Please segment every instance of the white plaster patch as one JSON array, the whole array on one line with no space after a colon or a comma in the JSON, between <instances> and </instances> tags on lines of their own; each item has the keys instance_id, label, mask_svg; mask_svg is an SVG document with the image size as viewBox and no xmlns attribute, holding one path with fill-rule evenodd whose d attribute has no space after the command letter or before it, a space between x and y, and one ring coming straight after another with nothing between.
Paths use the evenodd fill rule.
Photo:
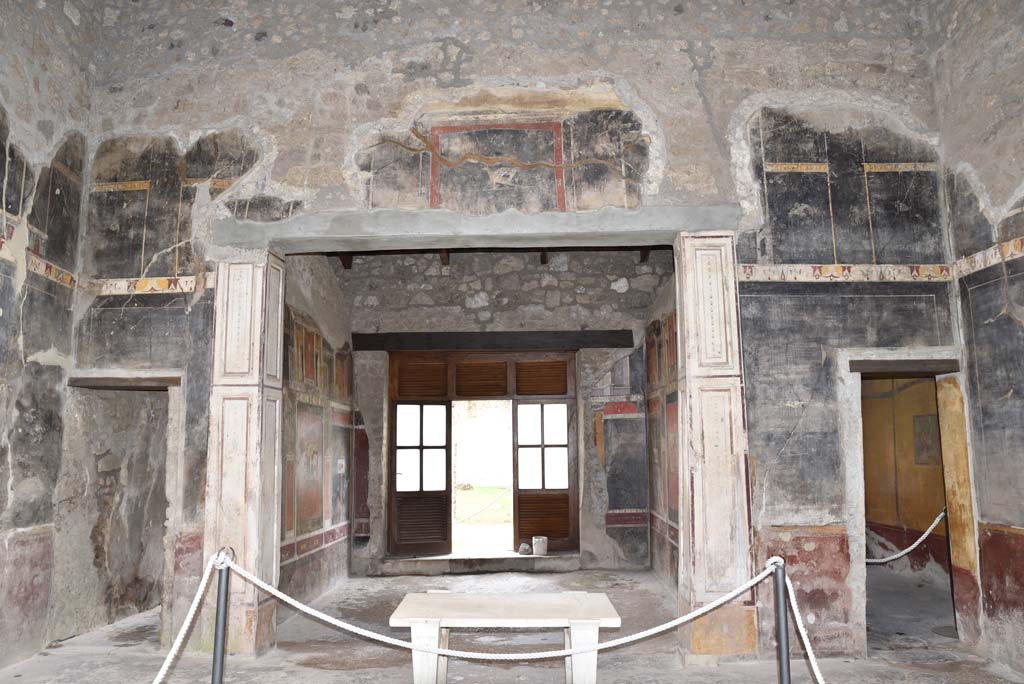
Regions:
<instances>
[{"instance_id":1,"label":"white plaster patch","mask_svg":"<svg viewBox=\"0 0 1024 684\"><path fill-rule=\"evenodd\" d=\"M481 291L467 297L466 300L466 307L472 309L479 309L488 306L489 302L489 295L485 292Z\"/></svg>"},{"instance_id":2,"label":"white plaster patch","mask_svg":"<svg viewBox=\"0 0 1024 684\"><path fill-rule=\"evenodd\" d=\"M80 26L81 16L79 11L76 7L66 0L63 6L63 12L72 22L76 26Z\"/></svg>"},{"instance_id":3,"label":"white plaster patch","mask_svg":"<svg viewBox=\"0 0 1024 684\"><path fill-rule=\"evenodd\" d=\"M621 277L610 284L611 289L615 291L620 293L624 293L628 291L630 287L629 283L627 279L623 277Z\"/></svg>"}]
</instances>

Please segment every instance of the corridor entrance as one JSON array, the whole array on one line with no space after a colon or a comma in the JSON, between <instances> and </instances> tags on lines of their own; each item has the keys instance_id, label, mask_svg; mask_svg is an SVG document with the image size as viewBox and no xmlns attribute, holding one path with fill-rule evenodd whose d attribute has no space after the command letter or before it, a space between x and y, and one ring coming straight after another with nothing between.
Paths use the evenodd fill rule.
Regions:
<instances>
[{"instance_id":1,"label":"corridor entrance","mask_svg":"<svg viewBox=\"0 0 1024 684\"><path fill-rule=\"evenodd\" d=\"M907 548L923 535L946 505L943 455L935 377L866 377L861 381L864 442L865 508L868 558L885 558ZM913 552L902 558L866 568L868 648L888 649L957 639L947 524L944 519Z\"/></svg>"},{"instance_id":2,"label":"corridor entrance","mask_svg":"<svg viewBox=\"0 0 1024 684\"><path fill-rule=\"evenodd\" d=\"M531 543L534 536L546 536L550 551L578 550L577 446L574 409L575 381L574 353L566 352L491 353L477 352L391 353L389 387L391 410L388 546L391 555L408 556L478 553L485 555L514 551L522 543Z\"/></svg>"}]
</instances>

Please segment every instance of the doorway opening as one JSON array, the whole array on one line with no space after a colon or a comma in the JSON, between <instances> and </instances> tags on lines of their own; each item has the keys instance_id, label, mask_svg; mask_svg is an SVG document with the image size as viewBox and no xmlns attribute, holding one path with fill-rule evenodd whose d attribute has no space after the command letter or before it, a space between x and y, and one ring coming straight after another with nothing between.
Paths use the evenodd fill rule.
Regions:
<instances>
[{"instance_id":1,"label":"doorway opening","mask_svg":"<svg viewBox=\"0 0 1024 684\"><path fill-rule=\"evenodd\" d=\"M946 507L943 446L935 377L875 377L864 375L861 385L861 405L863 424L866 546L868 558L886 558L913 545ZM943 519L913 552L889 563L868 565L866 581L867 606L866 612L868 647L875 650L890 650L958 640L951 569L951 557L948 527Z\"/></svg>"},{"instance_id":2,"label":"doorway opening","mask_svg":"<svg viewBox=\"0 0 1024 684\"><path fill-rule=\"evenodd\" d=\"M573 552L579 549L577 444L573 403L575 392L575 360L572 352L394 352L390 354L391 448L388 531L391 557L453 556L464 558L485 558L512 554L536 537L546 537L548 552Z\"/></svg>"},{"instance_id":3,"label":"doorway opening","mask_svg":"<svg viewBox=\"0 0 1024 684\"><path fill-rule=\"evenodd\" d=\"M453 450L452 468L453 490L453 555L471 558L507 555L515 550L513 518L512 400L468 400L452 402L452 428Z\"/></svg>"}]
</instances>

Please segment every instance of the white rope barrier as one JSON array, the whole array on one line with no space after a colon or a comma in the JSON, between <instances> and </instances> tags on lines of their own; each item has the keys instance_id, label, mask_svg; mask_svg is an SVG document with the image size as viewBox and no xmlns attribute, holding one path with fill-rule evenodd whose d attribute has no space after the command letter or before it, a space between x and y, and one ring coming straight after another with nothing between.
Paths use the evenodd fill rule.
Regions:
<instances>
[{"instance_id":1,"label":"white rope barrier","mask_svg":"<svg viewBox=\"0 0 1024 684\"><path fill-rule=\"evenodd\" d=\"M222 551L212 557L206 568L185 620L153 684L162 684L171 666L176 659L194 623L214 569L228 568L259 589L312 618L347 632L384 644L408 650L457 659L479 661L531 661L561 658L620 647L670 630L692 621L735 599L772 575L776 567L784 564L784 560L778 556L768 559L765 569L737 588L700 608L663 624L634 634L590 646L546 651L515 653L465 651L416 645L410 642L380 634L343 621L306 605L265 582L237 564ZM795 597L794 587L787 576L787 591L797 629L811 665L817 684L824 684Z\"/></svg>"},{"instance_id":2,"label":"white rope barrier","mask_svg":"<svg viewBox=\"0 0 1024 684\"><path fill-rule=\"evenodd\" d=\"M787 593L789 602L793 615L795 624L815 679L816 684L825 684L808 636L799 607L796 600L796 593L792 582L787 573L786 577Z\"/></svg>"},{"instance_id":3,"label":"white rope barrier","mask_svg":"<svg viewBox=\"0 0 1024 684\"><path fill-rule=\"evenodd\" d=\"M618 647L670 630L712 611L747 591L771 575L781 559L773 558L762 572L727 594L692 612L656 627L631 635L591 646L556 650L520 653L474 652L414 645L410 642L386 636L345 622L303 604L253 575L230 560L225 564L244 579L296 609L320 621L348 632L382 643L413 651L466 660L521 661L555 659Z\"/></svg>"},{"instance_id":4,"label":"white rope barrier","mask_svg":"<svg viewBox=\"0 0 1024 684\"><path fill-rule=\"evenodd\" d=\"M218 564L222 558L226 559L226 556L222 550L212 557L206 567L195 595L190 606L183 624L178 633L161 667L152 684L161 684L166 678L170 668L175 661L188 636L196 618L215 566L221 568Z\"/></svg>"},{"instance_id":5,"label":"white rope barrier","mask_svg":"<svg viewBox=\"0 0 1024 684\"><path fill-rule=\"evenodd\" d=\"M866 559L866 564L884 564L901 558L907 555L917 548L934 530L946 515L945 507L938 515L928 529L909 547L891 556L878 559Z\"/></svg>"}]
</instances>

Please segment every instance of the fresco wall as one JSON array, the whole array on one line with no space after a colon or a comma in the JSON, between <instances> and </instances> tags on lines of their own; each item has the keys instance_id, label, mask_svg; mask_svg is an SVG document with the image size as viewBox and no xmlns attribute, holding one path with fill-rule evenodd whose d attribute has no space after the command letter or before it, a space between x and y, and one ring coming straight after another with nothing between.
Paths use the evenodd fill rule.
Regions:
<instances>
[{"instance_id":1,"label":"fresco wall","mask_svg":"<svg viewBox=\"0 0 1024 684\"><path fill-rule=\"evenodd\" d=\"M289 257L286 263L284 334L285 367L282 436L281 520L280 543L280 585L283 591L306 600L314 599L347 574L351 528L350 480L356 436L353 384L353 367L343 299L335 271L324 257ZM277 618L284 619L289 614L281 610ZM333 306L317 305L333 299Z\"/></svg>"},{"instance_id":2,"label":"fresco wall","mask_svg":"<svg viewBox=\"0 0 1024 684\"><path fill-rule=\"evenodd\" d=\"M57 145L45 165L32 165L26 148L10 134L7 110L0 106L0 189L4 198L0 210L0 443L0 603L5 607L0 616L0 638L8 645L0 656L0 666L37 649L48 637L47 609L51 594L55 554L62 552L54 544L54 491L60 475L63 454L62 445L65 370L73 350L70 345L78 229L85 144L83 136L73 132Z\"/></svg>"},{"instance_id":3,"label":"fresco wall","mask_svg":"<svg viewBox=\"0 0 1024 684\"><path fill-rule=\"evenodd\" d=\"M758 564L805 535L817 550L800 552L801 560L792 563L793 571L809 573L797 590L816 614L817 636L824 651L841 652L853 648L859 637L850 631L853 592L848 584L849 560L844 471L835 380L835 352L841 348L938 346L954 344L947 283L779 283L742 283L739 291L752 487L753 526L758 537L756 553Z\"/></svg>"},{"instance_id":4,"label":"fresco wall","mask_svg":"<svg viewBox=\"0 0 1024 684\"><path fill-rule=\"evenodd\" d=\"M689 500L680 494L679 487L682 455L678 441L680 418L680 390L686 391L682 378L683 367L678 358L675 286L671 283L661 289L649 313L649 322L645 329L644 352L646 391L647 446L650 477L650 527L652 566L661 579L674 588L679 583L679 507Z\"/></svg>"},{"instance_id":5,"label":"fresco wall","mask_svg":"<svg viewBox=\"0 0 1024 684\"><path fill-rule=\"evenodd\" d=\"M643 350L639 347L629 354L611 354L597 350L582 350L578 356L578 372L584 381L581 385L590 389L583 397L584 414L584 489L581 510L581 560L585 567L647 567L650 562L649 527L649 494L646 413L644 398ZM611 559L599 550L606 537L613 542Z\"/></svg>"},{"instance_id":6,"label":"fresco wall","mask_svg":"<svg viewBox=\"0 0 1024 684\"><path fill-rule=\"evenodd\" d=\"M479 216L514 209L528 213L548 211L583 211L607 206L638 207L641 202L641 183L648 164L648 138L643 134L641 120L632 111L606 109L559 116L557 111L538 121L536 113L497 119L490 113L481 115L461 114L437 115L415 122L409 130L383 135L360 153L360 169L367 174L366 197L369 208L441 208Z\"/></svg>"}]
</instances>

